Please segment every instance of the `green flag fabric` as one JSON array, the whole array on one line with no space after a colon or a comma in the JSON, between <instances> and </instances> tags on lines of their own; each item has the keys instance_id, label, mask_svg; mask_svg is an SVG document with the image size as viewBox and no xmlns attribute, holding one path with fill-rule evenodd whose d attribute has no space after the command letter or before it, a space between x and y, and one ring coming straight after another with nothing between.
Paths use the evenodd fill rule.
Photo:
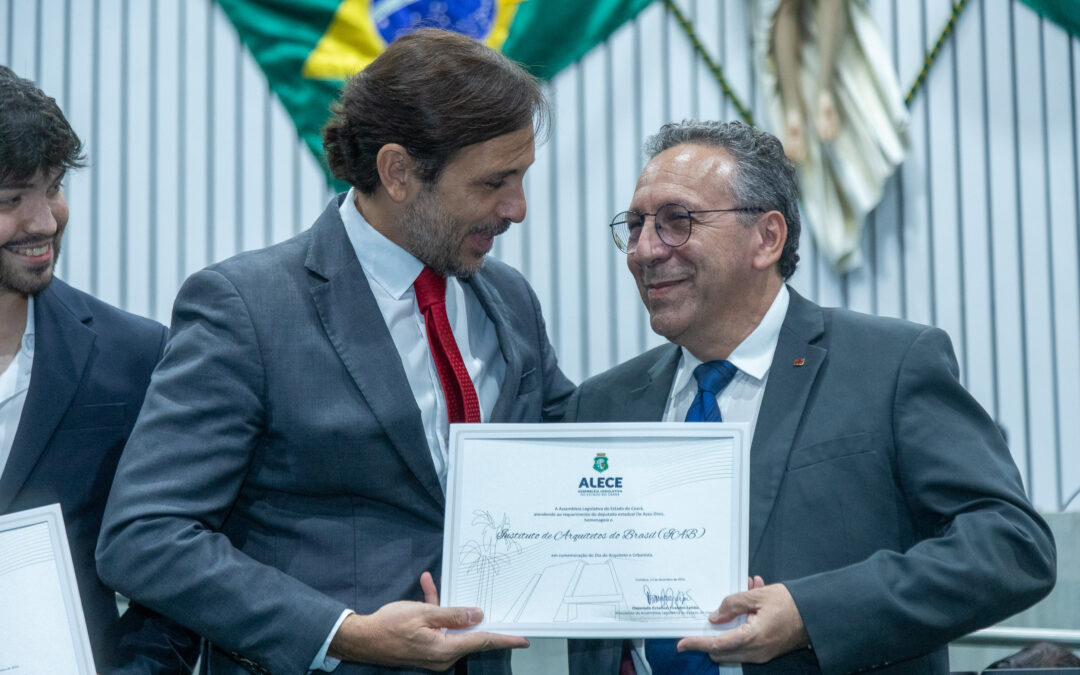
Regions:
<instances>
[{"instance_id":1,"label":"green flag fabric","mask_svg":"<svg viewBox=\"0 0 1080 675\"><path fill-rule=\"evenodd\" d=\"M528 67L537 76L548 80L563 68L576 61L625 22L631 19L654 0L217 0L268 79L270 87L292 117L299 134L315 155L322 160L321 129L329 114L329 108L345 79L366 67L395 38L426 26L454 30L475 38Z\"/></svg>"},{"instance_id":2,"label":"green flag fabric","mask_svg":"<svg viewBox=\"0 0 1080 675\"><path fill-rule=\"evenodd\" d=\"M1072 35L1080 37L1080 0L1021 0L1027 5L1042 16L1059 25Z\"/></svg>"}]
</instances>

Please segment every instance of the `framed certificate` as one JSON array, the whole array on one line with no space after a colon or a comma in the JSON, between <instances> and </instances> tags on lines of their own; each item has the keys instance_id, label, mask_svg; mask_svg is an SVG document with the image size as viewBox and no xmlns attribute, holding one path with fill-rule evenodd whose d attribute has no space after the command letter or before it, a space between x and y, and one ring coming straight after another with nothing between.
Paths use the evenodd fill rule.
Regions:
<instances>
[{"instance_id":1,"label":"framed certificate","mask_svg":"<svg viewBox=\"0 0 1080 675\"><path fill-rule=\"evenodd\" d=\"M95 669L60 506L52 505L0 516L0 606L0 673L16 675L43 673L70 673L74 675L94 675Z\"/></svg>"},{"instance_id":2,"label":"framed certificate","mask_svg":"<svg viewBox=\"0 0 1080 675\"><path fill-rule=\"evenodd\" d=\"M452 426L441 591L444 606L480 606L486 618L474 629L534 637L676 637L712 634L738 625L713 626L706 619L726 595L746 589L748 550L748 425L721 423L597 423L593 424L469 424Z\"/></svg>"}]
</instances>

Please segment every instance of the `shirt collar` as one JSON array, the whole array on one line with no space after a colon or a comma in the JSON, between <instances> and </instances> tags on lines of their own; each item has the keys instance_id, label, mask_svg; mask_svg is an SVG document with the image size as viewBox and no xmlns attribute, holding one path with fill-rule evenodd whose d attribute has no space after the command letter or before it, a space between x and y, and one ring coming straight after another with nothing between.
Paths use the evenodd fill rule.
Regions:
<instances>
[{"instance_id":1,"label":"shirt collar","mask_svg":"<svg viewBox=\"0 0 1080 675\"><path fill-rule=\"evenodd\" d=\"M409 290L424 267L423 263L407 251L391 241L369 224L355 206L355 189L350 188L339 210L349 240L367 278L380 286L387 294L396 299L400 299Z\"/></svg>"},{"instance_id":2,"label":"shirt collar","mask_svg":"<svg viewBox=\"0 0 1080 675\"><path fill-rule=\"evenodd\" d=\"M14 397L28 389L34 357L34 298L30 295L27 305L27 319L19 350L12 361L0 374L0 407L4 407ZM0 473L3 469L3 462L0 460Z\"/></svg>"},{"instance_id":3,"label":"shirt collar","mask_svg":"<svg viewBox=\"0 0 1080 675\"><path fill-rule=\"evenodd\" d=\"M762 319L752 332L732 351L727 360L737 367L739 371L759 381L764 379L770 368L782 325L787 312L790 298L786 285L782 285L780 290ZM681 348L682 356L679 379L688 379L696 366L703 363L685 348ZM684 381L676 383L676 387L686 385Z\"/></svg>"}]
</instances>

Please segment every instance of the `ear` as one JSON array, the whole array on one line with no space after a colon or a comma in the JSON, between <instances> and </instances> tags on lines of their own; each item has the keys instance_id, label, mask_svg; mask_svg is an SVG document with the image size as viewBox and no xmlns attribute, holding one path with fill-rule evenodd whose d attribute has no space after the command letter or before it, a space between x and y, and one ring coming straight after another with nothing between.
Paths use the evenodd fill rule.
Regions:
<instances>
[{"instance_id":1,"label":"ear","mask_svg":"<svg viewBox=\"0 0 1080 675\"><path fill-rule=\"evenodd\" d=\"M377 155L376 162L380 181L389 198L393 201L399 203L406 201L409 197L411 190L411 185L415 178L414 162L404 147L394 142L381 147Z\"/></svg>"},{"instance_id":2,"label":"ear","mask_svg":"<svg viewBox=\"0 0 1080 675\"><path fill-rule=\"evenodd\" d=\"M759 216L758 220L754 225L759 237L753 259L753 265L754 269L764 270L774 266L780 258L787 238L787 229L786 220L780 212L773 210Z\"/></svg>"}]
</instances>

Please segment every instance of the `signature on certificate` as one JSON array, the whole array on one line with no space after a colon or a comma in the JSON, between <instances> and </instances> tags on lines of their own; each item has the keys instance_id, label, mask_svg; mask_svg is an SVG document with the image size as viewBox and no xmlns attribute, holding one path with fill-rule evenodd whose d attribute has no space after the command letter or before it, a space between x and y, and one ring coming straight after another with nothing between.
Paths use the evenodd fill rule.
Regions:
<instances>
[{"instance_id":1,"label":"signature on certificate","mask_svg":"<svg viewBox=\"0 0 1080 675\"><path fill-rule=\"evenodd\" d=\"M647 604L661 609L682 610L698 610L697 604L687 590L679 590L669 587L663 588L654 593L646 583L642 588L645 599Z\"/></svg>"}]
</instances>

